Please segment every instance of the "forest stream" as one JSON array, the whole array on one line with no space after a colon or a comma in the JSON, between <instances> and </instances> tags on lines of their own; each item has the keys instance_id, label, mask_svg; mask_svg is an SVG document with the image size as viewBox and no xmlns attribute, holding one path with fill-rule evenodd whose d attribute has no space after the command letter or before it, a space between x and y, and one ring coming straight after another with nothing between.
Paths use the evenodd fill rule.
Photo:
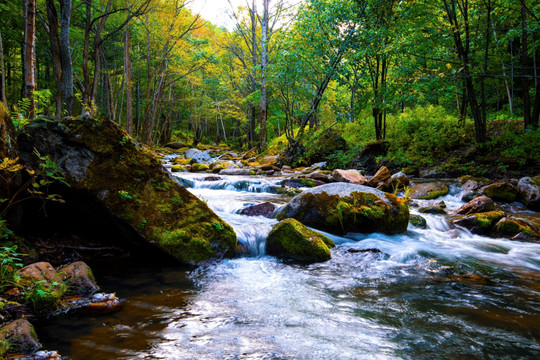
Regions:
<instances>
[{"instance_id":1,"label":"forest stream","mask_svg":"<svg viewBox=\"0 0 540 360\"><path fill-rule=\"evenodd\" d=\"M484 237L452 225L444 216L423 214L429 224L426 230L409 225L408 232L399 235L367 234L348 234L345 238L327 234L336 244L330 261L308 265L285 262L265 255L265 237L278 220L240 215L239 211L247 205L271 202L279 206L289 202L290 196L276 194L280 177L236 176L220 176L220 180L204 181L208 174L175 173L188 188L234 229L240 242L248 247L249 256L213 263L194 269L189 268L144 266L139 263L121 263L95 267L96 278L104 291L114 292L125 301L122 310L108 315L55 318L37 327L43 345L73 359L433 359L470 359L474 358L527 359L540 358L540 244ZM450 194L442 198L450 211L463 205L460 187L452 184ZM521 217L539 217L538 213L515 207ZM418 200L427 204L434 201Z\"/></svg>"}]
</instances>

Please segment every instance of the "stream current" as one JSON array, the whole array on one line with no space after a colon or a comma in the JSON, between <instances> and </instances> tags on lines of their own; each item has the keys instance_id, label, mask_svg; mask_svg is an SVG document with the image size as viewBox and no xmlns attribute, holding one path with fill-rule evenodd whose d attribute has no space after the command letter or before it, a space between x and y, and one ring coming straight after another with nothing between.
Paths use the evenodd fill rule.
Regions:
<instances>
[{"instance_id":1,"label":"stream current","mask_svg":"<svg viewBox=\"0 0 540 360\"><path fill-rule=\"evenodd\" d=\"M121 311L108 315L60 318L47 322L38 331L45 348L54 349L73 359L403 359L540 359L540 244L483 237L453 226L441 215L424 215L429 227L424 230L410 225L406 233L392 236L380 234L349 234L345 237L328 235L336 244L330 261L311 265L290 264L265 255L265 237L277 220L237 214L245 206L269 201L279 206L288 202L291 197L275 194L281 177L221 176L219 181L203 181L208 174L175 173L191 192L203 200L225 221L233 227L240 241L248 247L250 255L192 269L148 266L122 263L95 270L97 280L104 291L116 291L117 296L126 300ZM463 204L459 188L452 185L450 194L442 198L449 209L456 209ZM538 214L522 209L521 216L538 218ZM353 252L365 249L377 249L382 252Z\"/></svg>"}]
</instances>

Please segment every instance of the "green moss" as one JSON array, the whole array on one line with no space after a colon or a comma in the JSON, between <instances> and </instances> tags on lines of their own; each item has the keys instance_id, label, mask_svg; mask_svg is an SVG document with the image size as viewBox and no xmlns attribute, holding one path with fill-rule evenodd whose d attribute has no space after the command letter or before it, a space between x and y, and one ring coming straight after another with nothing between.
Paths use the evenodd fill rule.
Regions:
<instances>
[{"instance_id":1,"label":"green moss","mask_svg":"<svg viewBox=\"0 0 540 360\"><path fill-rule=\"evenodd\" d=\"M473 215L475 218L476 224L482 228L482 229L487 230L491 229L498 221L504 217L504 212L500 211L492 211L490 212L486 212Z\"/></svg>"},{"instance_id":2,"label":"green moss","mask_svg":"<svg viewBox=\"0 0 540 360\"><path fill-rule=\"evenodd\" d=\"M323 235L307 228L295 219L286 219L275 225L269 234L267 240L267 253L278 257L304 261L325 261L331 259L331 254L329 249L336 245L330 239Z\"/></svg>"},{"instance_id":3,"label":"green moss","mask_svg":"<svg viewBox=\"0 0 540 360\"><path fill-rule=\"evenodd\" d=\"M511 185L504 183L496 183L483 188L483 194L489 197L495 201L506 202L510 203L516 200L517 194L517 189Z\"/></svg>"},{"instance_id":4,"label":"green moss","mask_svg":"<svg viewBox=\"0 0 540 360\"><path fill-rule=\"evenodd\" d=\"M521 233L529 237L536 238L540 238L540 233L529 225L522 221L507 218L503 218L497 223L495 227L495 231L500 234L507 236L514 236Z\"/></svg>"},{"instance_id":5,"label":"green moss","mask_svg":"<svg viewBox=\"0 0 540 360\"><path fill-rule=\"evenodd\" d=\"M211 259L216 256L216 255L208 241L200 237L194 237L182 229L177 229L171 232L162 231L158 235L161 247L168 249L170 253L175 253L180 254L180 260L186 263L200 263Z\"/></svg>"},{"instance_id":6,"label":"green moss","mask_svg":"<svg viewBox=\"0 0 540 360\"><path fill-rule=\"evenodd\" d=\"M308 179L299 179L300 183L306 186L307 187L314 187L316 186L316 182L314 180Z\"/></svg>"},{"instance_id":7,"label":"green moss","mask_svg":"<svg viewBox=\"0 0 540 360\"><path fill-rule=\"evenodd\" d=\"M195 172L201 172L209 170L209 166L205 164L196 163L192 165L192 171Z\"/></svg>"},{"instance_id":8,"label":"green moss","mask_svg":"<svg viewBox=\"0 0 540 360\"><path fill-rule=\"evenodd\" d=\"M410 223L415 226L421 228L426 229L427 227L427 222L425 218L419 215L411 215L410 218Z\"/></svg>"},{"instance_id":9,"label":"green moss","mask_svg":"<svg viewBox=\"0 0 540 360\"><path fill-rule=\"evenodd\" d=\"M444 186L444 189L440 190L435 190L429 193L429 194L422 197L420 199L430 200L439 198L440 197L447 195L449 191L448 187L446 185L442 185Z\"/></svg>"}]
</instances>

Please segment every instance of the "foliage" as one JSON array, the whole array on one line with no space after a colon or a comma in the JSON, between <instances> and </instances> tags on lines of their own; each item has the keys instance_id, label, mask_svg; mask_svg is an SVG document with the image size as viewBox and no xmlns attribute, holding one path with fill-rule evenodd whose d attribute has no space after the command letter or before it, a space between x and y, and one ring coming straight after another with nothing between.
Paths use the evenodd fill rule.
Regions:
<instances>
[{"instance_id":1,"label":"foliage","mask_svg":"<svg viewBox=\"0 0 540 360\"><path fill-rule=\"evenodd\" d=\"M21 262L20 256L22 255L17 252L18 245L14 245L10 247L0 247L0 293L10 287L16 286L18 281L18 277L16 273L18 269L22 268L23 264Z\"/></svg>"},{"instance_id":2,"label":"foliage","mask_svg":"<svg viewBox=\"0 0 540 360\"><path fill-rule=\"evenodd\" d=\"M58 282L54 281L49 284L44 280L36 282L31 286L22 292L22 298L24 302L28 304L33 311L37 313L47 313L56 310L61 304L61 299L67 289L66 285L62 282Z\"/></svg>"}]
</instances>

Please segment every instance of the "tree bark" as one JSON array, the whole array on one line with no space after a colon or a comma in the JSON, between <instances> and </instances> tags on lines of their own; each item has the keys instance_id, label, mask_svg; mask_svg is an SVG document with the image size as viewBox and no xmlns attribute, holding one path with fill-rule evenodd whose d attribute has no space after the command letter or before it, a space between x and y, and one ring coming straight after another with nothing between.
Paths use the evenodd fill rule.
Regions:
<instances>
[{"instance_id":1,"label":"tree bark","mask_svg":"<svg viewBox=\"0 0 540 360\"><path fill-rule=\"evenodd\" d=\"M63 97L62 88L62 83L63 79L61 58L60 51L60 41L58 33L59 32L58 23L58 16L56 7L53 0L47 0L46 2L48 25L48 33L51 46L52 62L56 88L57 92L55 97L56 105L56 118L60 120L62 113L62 101Z\"/></svg>"},{"instance_id":2,"label":"tree bark","mask_svg":"<svg viewBox=\"0 0 540 360\"><path fill-rule=\"evenodd\" d=\"M35 30L36 0L25 0L25 20L24 43L24 97L30 99L29 117L33 117L35 113L35 105L33 93L37 88L35 74Z\"/></svg>"},{"instance_id":3,"label":"tree bark","mask_svg":"<svg viewBox=\"0 0 540 360\"><path fill-rule=\"evenodd\" d=\"M7 107L6 88L6 79L4 66L3 47L1 32L0 30L0 73L1 71L0 78L0 101L4 103L5 107Z\"/></svg>"},{"instance_id":4,"label":"tree bark","mask_svg":"<svg viewBox=\"0 0 540 360\"><path fill-rule=\"evenodd\" d=\"M63 82L62 86L63 100L65 110L68 116L72 116L74 103L73 94L73 68L70 47L70 39L69 34L71 14L72 0L60 0L61 8L61 19L60 42L60 53L63 72Z\"/></svg>"},{"instance_id":5,"label":"tree bark","mask_svg":"<svg viewBox=\"0 0 540 360\"><path fill-rule=\"evenodd\" d=\"M261 110L261 125L260 146L261 150L266 148L267 136L267 128L266 130L268 105L267 98L267 89L266 68L268 64L268 40L269 6L269 0L264 0L263 3L262 31L261 46L261 102L260 106Z\"/></svg>"},{"instance_id":6,"label":"tree bark","mask_svg":"<svg viewBox=\"0 0 540 360\"><path fill-rule=\"evenodd\" d=\"M126 83L126 130L130 136L133 136L133 91L132 87L133 82L132 75L132 64L130 52L130 40L129 27L126 27L125 34L124 59L124 63Z\"/></svg>"},{"instance_id":7,"label":"tree bark","mask_svg":"<svg viewBox=\"0 0 540 360\"><path fill-rule=\"evenodd\" d=\"M527 17L527 10L524 4L521 9L522 24L521 52L521 56L520 60L521 64L521 79L522 95L524 115L524 126L526 130L531 124L531 107L529 89L529 82L528 75L529 77L528 65L528 40Z\"/></svg>"}]
</instances>

